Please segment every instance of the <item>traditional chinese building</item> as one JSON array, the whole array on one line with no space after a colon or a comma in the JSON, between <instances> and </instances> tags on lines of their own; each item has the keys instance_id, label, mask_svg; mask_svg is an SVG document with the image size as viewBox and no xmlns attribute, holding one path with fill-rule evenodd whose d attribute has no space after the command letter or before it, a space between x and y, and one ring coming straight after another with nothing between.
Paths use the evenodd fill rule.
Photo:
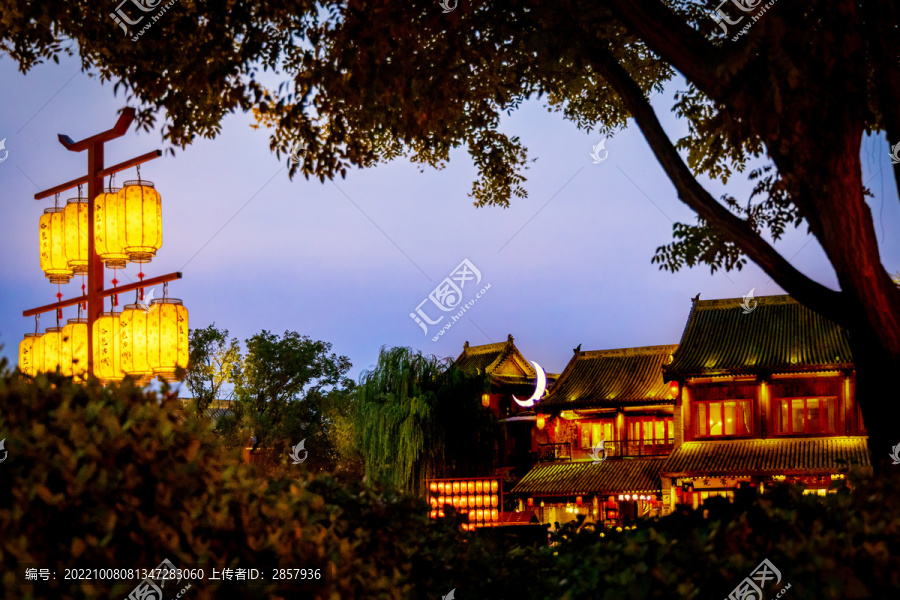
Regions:
<instances>
[{"instance_id":1,"label":"traditional chinese building","mask_svg":"<svg viewBox=\"0 0 900 600\"><path fill-rule=\"evenodd\" d=\"M675 448L661 467L662 487L665 508L682 503L697 507L710 496L733 498L735 489L742 485L762 489L772 481L787 480L805 484L810 492L824 494L833 479L842 477L853 464L870 470L865 431L855 393L855 375L847 331L785 295L758 298L752 307L740 299L694 300L683 337L671 363L664 366L665 379L680 385L675 404Z\"/></svg>"},{"instance_id":2,"label":"traditional chinese building","mask_svg":"<svg viewBox=\"0 0 900 600\"><path fill-rule=\"evenodd\" d=\"M581 351L579 347L547 397L539 403L535 431L538 464L510 491L526 505L537 509L542 523L565 522L583 514L591 521L610 524L631 522L640 517L659 514L662 489L659 474L663 461L673 448L675 440L674 394L663 378L663 365L670 361L677 345L666 345L599 351Z\"/></svg>"},{"instance_id":3,"label":"traditional chinese building","mask_svg":"<svg viewBox=\"0 0 900 600\"><path fill-rule=\"evenodd\" d=\"M531 467L535 447L532 431L536 418L532 410L524 408L514 401L513 395L522 400L532 397L541 386L546 390L560 375L539 373L532 363L524 357L515 345L513 336L509 335L506 342L471 347L466 341L463 351L456 360L456 366L466 373L486 376L486 385L481 404L490 409L503 424L502 432L496 447L495 464L499 466L497 475L521 476Z\"/></svg>"}]
</instances>

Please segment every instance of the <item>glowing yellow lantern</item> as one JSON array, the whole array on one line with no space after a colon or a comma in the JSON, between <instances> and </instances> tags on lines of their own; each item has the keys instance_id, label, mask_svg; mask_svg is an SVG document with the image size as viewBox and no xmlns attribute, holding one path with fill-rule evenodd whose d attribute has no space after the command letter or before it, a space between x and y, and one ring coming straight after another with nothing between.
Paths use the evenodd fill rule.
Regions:
<instances>
[{"instance_id":1,"label":"glowing yellow lantern","mask_svg":"<svg viewBox=\"0 0 900 600\"><path fill-rule=\"evenodd\" d=\"M38 371L53 372L60 370L62 354L62 340L61 338L62 328L58 327L51 327L46 329L45 335L41 336L40 345L40 363L36 363Z\"/></svg>"},{"instance_id":2,"label":"glowing yellow lantern","mask_svg":"<svg viewBox=\"0 0 900 600\"><path fill-rule=\"evenodd\" d=\"M431 497L430 500L430 504L432 508L436 508L437 504L437 500L433 497Z\"/></svg>"},{"instance_id":3,"label":"glowing yellow lantern","mask_svg":"<svg viewBox=\"0 0 900 600\"><path fill-rule=\"evenodd\" d=\"M129 257L125 250L125 238L126 218L123 202L118 193L120 188L108 188L94 199L94 229L95 251L107 268L120 269L125 267Z\"/></svg>"},{"instance_id":4,"label":"glowing yellow lantern","mask_svg":"<svg viewBox=\"0 0 900 600\"><path fill-rule=\"evenodd\" d=\"M476 507L482 507L483 505L483 499L482 495L476 495L475 497L476 503Z\"/></svg>"},{"instance_id":5,"label":"glowing yellow lantern","mask_svg":"<svg viewBox=\"0 0 900 600\"><path fill-rule=\"evenodd\" d=\"M85 376L87 372L87 319L81 318L77 319L69 319L61 334L61 348L60 369L63 375L81 378Z\"/></svg>"},{"instance_id":6,"label":"glowing yellow lantern","mask_svg":"<svg viewBox=\"0 0 900 600\"><path fill-rule=\"evenodd\" d=\"M476 493L480 494L484 491L483 488L483 481L479 480L475 482L475 489Z\"/></svg>"},{"instance_id":7,"label":"glowing yellow lantern","mask_svg":"<svg viewBox=\"0 0 900 600\"><path fill-rule=\"evenodd\" d=\"M104 383L123 380L125 374L121 367L120 344L120 318L118 313L110 312L104 312L94 321L92 341L93 348L94 374Z\"/></svg>"},{"instance_id":8,"label":"glowing yellow lantern","mask_svg":"<svg viewBox=\"0 0 900 600\"><path fill-rule=\"evenodd\" d=\"M485 408L490 406L490 394L486 393L482 395L482 404Z\"/></svg>"},{"instance_id":9,"label":"glowing yellow lantern","mask_svg":"<svg viewBox=\"0 0 900 600\"><path fill-rule=\"evenodd\" d=\"M438 491L442 494L444 493L445 489L445 484L442 480L441 482L438 482Z\"/></svg>"},{"instance_id":10,"label":"glowing yellow lantern","mask_svg":"<svg viewBox=\"0 0 900 600\"><path fill-rule=\"evenodd\" d=\"M19 359L18 364L20 371L27 375L33 376L37 373L35 351L38 349L37 344L42 334L30 333L25 335L24 339L20 342L19 349Z\"/></svg>"},{"instance_id":11,"label":"glowing yellow lantern","mask_svg":"<svg viewBox=\"0 0 900 600\"><path fill-rule=\"evenodd\" d=\"M433 481L430 484L430 491L435 492L437 491L437 483Z\"/></svg>"},{"instance_id":12,"label":"glowing yellow lantern","mask_svg":"<svg viewBox=\"0 0 900 600\"><path fill-rule=\"evenodd\" d=\"M472 511L468 512L468 520L471 521L475 520L475 515L476 517L475 511Z\"/></svg>"},{"instance_id":13,"label":"glowing yellow lantern","mask_svg":"<svg viewBox=\"0 0 900 600\"><path fill-rule=\"evenodd\" d=\"M432 510L430 514L430 518L434 519L437 518L437 510Z\"/></svg>"},{"instance_id":14,"label":"glowing yellow lantern","mask_svg":"<svg viewBox=\"0 0 900 600\"><path fill-rule=\"evenodd\" d=\"M498 505L499 499L497 495L493 493L490 498L490 503L492 507L497 507Z\"/></svg>"},{"instance_id":15,"label":"glowing yellow lantern","mask_svg":"<svg viewBox=\"0 0 900 600\"><path fill-rule=\"evenodd\" d=\"M81 197L69 199L62 213L64 224L65 246L65 253L68 267L75 273L86 273L88 269L88 235L89 231L88 210L88 203L86 198Z\"/></svg>"},{"instance_id":16,"label":"glowing yellow lantern","mask_svg":"<svg viewBox=\"0 0 900 600\"><path fill-rule=\"evenodd\" d=\"M147 313L137 304L130 304L125 306L119 317L119 327L120 363L122 371L126 374L141 380L149 379L153 371L148 361L147 342L148 336Z\"/></svg>"},{"instance_id":17,"label":"glowing yellow lantern","mask_svg":"<svg viewBox=\"0 0 900 600\"><path fill-rule=\"evenodd\" d=\"M73 270L69 268L65 251L65 242L63 212L61 208L55 207L45 209L39 220L39 234L40 266L51 283L63 284L69 282L73 275Z\"/></svg>"},{"instance_id":18,"label":"glowing yellow lantern","mask_svg":"<svg viewBox=\"0 0 900 600\"><path fill-rule=\"evenodd\" d=\"M468 495L468 505L471 509L476 507L476 499L474 495L470 495L469 497Z\"/></svg>"},{"instance_id":19,"label":"glowing yellow lantern","mask_svg":"<svg viewBox=\"0 0 900 600\"><path fill-rule=\"evenodd\" d=\"M536 422L537 428L540 430L544 429L544 428L546 424L546 418L544 415L540 414L541 415L537 415Z\"/></svg>"},{"instance_id":20,"label":"glowing yellow lantern","mask_svg":"<svg viewBox=\"0 0 900 600\"><path fill-rule=\"evenodd\" d=\"M118 192L120 204L125 216L124 239L119 238L131 262L140 263L149 263L162 246L161 199L152 182L139 180L125 182L125 186ZM120 228L120 234L124 231Z\"/></svg>"},{"instance_id":21,"label":"glowing yellow lantern","mask_svg":"<svg viewBox=\"0 0 900 600\"><path fill-rule=\"evenodd\" d=\"M491 512L491 520L494 521L498 521L499 519L499 513L498 509L492 509Z\"/></svg>"},{"instance_id":22,"label":"glowing yellow lantern","mask_svg":"<svg viewBox=\"0 0 900 600\"><path fill-rule=\"evenodd\" d=\"M442 507L445 503L445 497L443 496L439 496L438 501L438 505Z\"/></svg>"},{"instance_id":23,"label":"glowing yellow lantern","mask_svg":"<svg viewBox=\"0 0 900 600\"><path fill-rule=\"evenodd\" d=\"M452 484L452 493L455 494L459 494L460 492L460 485L458 481L454 481Z\"/></svg>"},{"instance_id":24,"label":"glowing yellow lantern","mask_svg":"<svg viewBox=\"0 0 900 600\"><path fill-rule=\"evenodd\" d=\"M176 381L176 368L187 368L189 352L188 312L180 299L162 298L152 301L146 314L147 334L147 359L155 377L159 376L169 381Z\"/></svg>"},{"instance_id":25,"label":"glowing yellow lantern","mask_svg":"<svg viewBox=\"0 0 900 600\"><path fill-rule=\"evenodd\" d=\"M481 509L477 509L476 514L476 520L479 521L483 521L484 519L484 511Z\"/></svg>"},{"instance_id":26,"label":"glowing yellow lantern","mask_svg":"<svg viewBox=\"0 0 900 600\"><path fill-rule=\"evenodd\" d=\"M459 497L453 497L452 500L452 504L454 508L459 508Z\"/></svg>"},{"instance_id":27,"label":"glowing yellow lantern","mask_svg":"<svg viewBox=\"0 0 900 600\"><path fill-rule=\"evenodd\" d=\"M499 490L499 485L497 480L493 480L492 482L491 480L491 490L489 490L493 493L495 493Z\"/></svg>"},{"instance_id":28,"label":"glowing yellow lantern","mask_svg":"<svg viewBox=\"0 0 900 600\"><path fill-rule=\"evenodd\" d=\"M475 489L475 485L474 481L469 481L467 484L467 488L469 495L474 494Z\"/></svg>"}]
</instances>

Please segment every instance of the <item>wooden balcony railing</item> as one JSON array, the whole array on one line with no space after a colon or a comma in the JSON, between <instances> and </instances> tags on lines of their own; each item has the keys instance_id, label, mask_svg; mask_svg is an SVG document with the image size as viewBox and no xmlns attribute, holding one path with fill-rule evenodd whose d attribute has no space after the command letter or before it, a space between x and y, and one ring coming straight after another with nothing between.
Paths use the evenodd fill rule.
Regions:
<instances>
[{"instance_id":1,"label":"wooden balcony railing","mask_svg":"<svg viewBox=\"0 0 900 600\"><path fill-rule=\"evenodd\" d=\"M631 457L663 456L671 453L674 448L674 443L663 439L654 439L641 442L619 442L609 441L604 444L607 458L624 456ZM572 449L570 443L556 443L554 444L538 444L538 451L530 453L534 462L551 462L565 460L582 460L592 458L592 448L578 448Z\"/></svg>"},{"instance_id":2,"label":"wooden balcony railing","mask_svg":"<svg viewBox=\"0 0 900 600\"><path fill-rule=\"evenodd\" d=\"M551 443L549 444L538 444L538 451L532 454L535 462L552 462L562 460L571 460L572 457L570 443Z\"/></svg>"}]
</instances>

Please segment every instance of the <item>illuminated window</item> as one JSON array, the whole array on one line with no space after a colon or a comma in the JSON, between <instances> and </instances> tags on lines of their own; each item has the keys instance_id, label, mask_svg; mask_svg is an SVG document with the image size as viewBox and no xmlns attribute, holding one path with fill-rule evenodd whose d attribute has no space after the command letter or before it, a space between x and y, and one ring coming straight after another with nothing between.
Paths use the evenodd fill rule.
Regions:
<instances>
[{"instance_id":1,"label":"illuminated window","mask_svg":"<svg viewBox=\"0 0 900 600\"><path fill-rule=\"evenodd\" d=\"M600 443L601 439L610 442L615 442L615 429L613 420L603 420L598 422L583 422L581 425L581 447L587 449L591 448Z\"/></svg>"},{"instance_id":2,"label":"illuminated window","mask_svg":"<svg viewBox=\"0 0 900 600\"><path fill-rule=\"evenodd\" d=\"M777 400L778 406L775 411L776 421L776 433L781 435L802 434L836 433L836 398L798 398Z\"/></svg>"},{"instance_id":3,"label":"illuminated window","mask_svg":"<svg viewBox=\"0 0 900 600\"><path fill-rule=\"evenodd\" d=\"M654 455L669 452L674 441L674 417L650 417L628 417L626 421L627 443L627 455L639 456L644 455Z\"/></svg>"},{"instance_id":4,"label":"illuminated window","mask_svg":"<svg viewBox=\"0 0 900 600\"><path fill-rule=\"evenodd\" d=\"M747 436L752 434L752 405L750 400L729 400L725 401L705 402L694 402L695 433L697 437L722 436Z\"/></svg>"}]
</instances>

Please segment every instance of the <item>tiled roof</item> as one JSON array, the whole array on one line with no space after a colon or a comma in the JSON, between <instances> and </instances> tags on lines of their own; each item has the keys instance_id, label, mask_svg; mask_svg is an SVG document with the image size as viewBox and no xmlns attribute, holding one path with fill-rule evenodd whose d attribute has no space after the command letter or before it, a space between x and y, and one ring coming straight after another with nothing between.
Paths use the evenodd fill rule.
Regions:
<instances>
[{"instance_id":1,"label":"tiled roof","mask_svg":"<svg viewBox=\"0 0 900 600\"><path fill-rule=\"evenodd\" d=\"M811 367L852 368L852 358L847 331L795 301L788 295L761 297L749 302L752 312L746 313L741 307L742 298L695 301L681 341L672 362L664 368L667 378L741 372L752 373L763 371L784 372L807 370Z\"/></svg>"},{"instance_id":2,"label":"tiled roof","mask_svg":"<svg viewBox=\"0 0 900 600\"><path fill-rule=\"evenodd\" d=\"M474 373L478 372L487 374L500 383L519 384L533 382L537 375L536 371L529 361L524 357L514 345L511 334L506 342L470 347L467 341L462 352L455 362L458 368L465 372Z\"/></svg>"},{"instance_id":3,"label":"tiled roof","mask_svg":"<svg viewBox=\"0 0 900 600\"><path fill-rule=\"evenodd\" d=\"M533 467L512 490L511 493L544 496L585 494L590 493L624 493L659 492L661 488L658 472L663 461L659 459L623 459L619 460L608 460L597 463L590 461L568 462L543 464Z\"/></svg>"},{"instance_id":4,"label":"tiled roof","mask_svg":"<svg viewBox=\"0 0 900 600\"><path fill-rule=\"evenodd\" d=\"M669 455L659 472L665 476L688 476L701 475L720 476L782 474L820 474L835 473L853 464L866 468L871 466L865 437L829 437L825 438L732 440L692 442L686 442Z\"/></svg>"},{"instance_id":5,"label":"tiled roof","mask_svg":"<svg viewBox=\"0 0 900 600\"><path fill-rule=\"evenodd\" d=\"M229 416L233 414L230 400L213 400L206 412L208 416L214 419L217 419L224 416ZM184 407L187 408L194 399L192 398L180 398Z\"/></svg>"},{"instance_id":6,"label":"tiled roof","mask_svg":"<svg viewBox=\"0 0 900 600\"><path fill-rule=\"evenodd\" d=\"M664 381L662 367L677 349L676 345L656 346L595 351L577 351L546 399L541 402L543 408L568 409L613 406L621 403L655 401L674 403L667 385Z\"/></svg>"}]
</instances>

